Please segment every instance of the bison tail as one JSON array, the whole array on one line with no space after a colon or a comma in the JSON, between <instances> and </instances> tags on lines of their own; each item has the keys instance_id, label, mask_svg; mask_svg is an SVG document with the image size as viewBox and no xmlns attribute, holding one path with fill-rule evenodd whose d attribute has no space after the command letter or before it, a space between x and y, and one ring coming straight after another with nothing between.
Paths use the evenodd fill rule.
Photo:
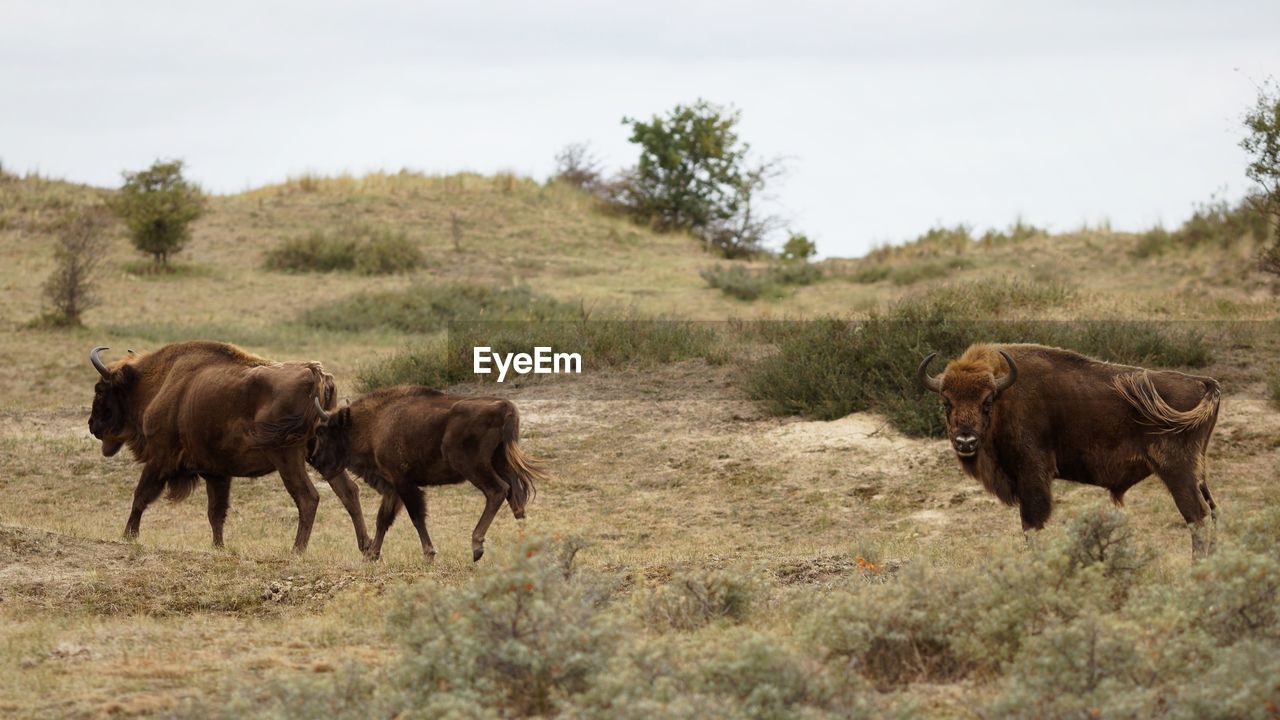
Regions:
<instances>
[{"instance_id":1,"label":"bison tail","mask_svg":"<svg viewBox=\"0 0 1280 720\"><path fill-rule=\"evenodd\" d=\"M513 511L517 517L523 517L526 505L536 494L535 480L539 482L549 480L550 476L538 462L523 452L519 446L519 415L512 405L507 410L503 428L502 442L497 455L496 468L510 487L509 501Z\"/></svg>"},{"instance_id":2,"label":"bison tail","mask_svg":"<svg viewBox=\"0 0 1280 720\"><path fill-rule=\"evenodd\" d=\"M167 481L167 491L166 498L173 502L180 502L186 499L193 491L200 481L197 475L183 475L179 474L170 477Z\"/></svg>"},{"instance_id":3,"label":"bison tail","mask_svg":"<svg viewBox=\"0 0 1280 720\"><path fill-rule=\"evenodd\" d=\"M1117 391L1140 415L1143 423L1156 428L1158 433L1180 433L1194 430L1207 424L1211 426L1216 421L1220 403L1221 390L1217 382L1207 378L1203 380L1206 392L1199 404L1187 411L1177 410L1168 404L1160 395L1151 379L1149 371L1142 371L1116 376L1113 383Z\"/></svg>"}]
</instances>

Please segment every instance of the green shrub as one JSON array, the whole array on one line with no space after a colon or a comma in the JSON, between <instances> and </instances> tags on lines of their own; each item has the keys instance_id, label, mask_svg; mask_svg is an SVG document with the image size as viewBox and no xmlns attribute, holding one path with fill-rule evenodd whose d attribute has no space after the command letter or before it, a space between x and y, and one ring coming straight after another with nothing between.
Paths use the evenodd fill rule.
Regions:
<instances>
[{"instance_id":1,"label":"green shrub","mask_svg":"<svg viewBox=\"0 0 1280 720\"><path fill-rule=\"evenodd\" d=\"M744 628L729 632L727 638L722 639L711 655L701 666L703 681L710 692L736 700L739 717L782 720L795 717L798 709L803 707L822 708L831 700L832 692L812 662L770 635Z\"/></svg>"},{"instance_id":2,"label":"green shrub","mask_svg":"<svg viewBox=\"0 0 1280 720\"><path fill-rule=\"evenodd\" d=\"M637 595L640 614L645 624L654 629L693 630L721 620L741 623L749 613L756 588L756 582L744 574L725 570L689 571L679 574L661 586Z\"/></svg>"},{"instance_id":3,"label":"green shrub","mask_svg":"<svg viewBox=\"0 0 1280 720\"><path fill-rule=\"evenodd\" d=\"M892 269L889 265L880 263L870 264L863 262L847 277L853 282L861 284L872 284L887 279L892 274Z\"/></svg>"},{"instance_id":4,"label":"green shrub","mask_svg":"<svg viewBox=\"0 0 1280 720\"><path fill-rule=\"evenodd\" d=\"M462 382L496 381L497 374L475 375L473 365L473 347L485 346L495 353L531 353L534 347L551 347L553 351L580 353L583 372L605 368L646 367L699 357L713 363L722 363L726 358L717 333L711 326L685 321L643 320L589 321L580 320L537 322L456 322L451 324L448 342L415 346L360 371L360 386L366 390L401 383L416 383L442 387Z\"/></svg>"},{"instance_id":5,"label":"green shrub","mask_svg":"<svg viewBox=\"0 0 1280 720\"><path fill-rule=\"evenodd\" d=\"M1065 622L1054 623L1041 634L1029 639L1014 663L1005 689L988 710L998 716L1022 715L1049 718L1088 717L1147 718L1154 714L1156 697L1149 687L1156 680L1155 667L1135 646L1138 632L1133 626L1107 616L1089 614Z\"/></svg>"},{"instance_id":6,"label":"green shrub","mask_svg":"<svg viewBox=\"0 0 1280 720\"><path fill-rule=\"evenodd\" d=\"M572 560L577 546L559 547L542 539L525 540L501 561L484 565L475 579L458 588L430 582L408 589L388 620L403 649L402 659L391 674L391 682L400 690L397 705L407 709L419 707L421 700L437 693L453 695L467 704L488 705L519 716L553 713L562 702L589 689L595 676L606 667L622 636L615 616L600 607L607 594L605 585L578 576Z\"/></svg>"},{"instance_id":7,"label":"green shrub","mask_svg":"<svg viewBox=\"0 0 1280 720\"><path fill-rule=\"evenodd\" d=\"M719 289L726 294L737 299L748 301L757 299L768 293L776 293L776 288L764 274L738 265L733 265L726 268L718 265L700 270L700 275L711 288Z\"/></svg>"},{"instance_id":8,"label":"green shrub","mask_svg":"<svg viewBox=\"0 0 1280 720\"><path fill-rule=\"evenodd\" d=\"M353 225L334 232L314 231L305 237L289 239L267 252L263 265L270 270L293 272L319 272L352 271L368 275L380 275L407 272L421 267L425 260L420 250L404 233L368 225Z\"/></svg>"},{"instance_id":9,"label":"green shrub","mask_svg":"<svg viewBox=\"0 0 1280 720\"><path fill-rule=\"evenodd\" d=\"M719 289L729 296L748 301L764 297L778 297L782 295L781 285L810 285L823 277L821 267L805 262L789 262L776 264L762 269L752 269L737 265L726 267L717 265L701 270L700 275L707 283L709 287Z\"/></svg>"},{"instance_id":10,"label":"green shrub","mask_svg":"<svg viewBox=\"0 0 1280 720\"><path fill-rule=\"evenodd\" d=\"M923 356L936 350L944 360L956 357L973 342L1031 342L1067 348L1110 361L1157 367L1203 367L1212 359L1203 331L1191 326L1168 327L1154 322L1099 321L1095 322L998 321L985 319L1011 312L1026 313L1070 302L1073 292L1061 285L1007 281L942 286L920 296L909 298L860 322L829 318L815 321L773 324L766 337L778 350L749 365L744 381L748 393L776 415L796 414L831 420L853 412L872 411L883 414L899 431L916 436L934 436L944 429L937 399L919 387L914 370Z\"/></svg>"},{"instance_id":11,"label":"green shrub","mask_svg":"<svg viewBox=\"0 0 1280 720\"><path fill-rule=\"evenodd\" d=\"M354 269L356 261L356 242L350 239L316 231L303 238L295 238L286 240L268 252L264 263L266 268L270 270L293 272L329 272Z\"/></svg>"},{"instance_id":12,"label":"green shrub","mask_svg":"<svg viewBox=\"0 0 1280 720\"><path fill-rule=\"evenodd\" d=\"M967 269L973 267L973 261L960 257L955 257L942 261L933 261L915 262L893 267L887 276L893 284L901 286L911 285L922 281L947 277L957 270Z\"/></svg>"},{"instance_id":13,"label":"green shrub","mask_svg":"<svg viewBox=\"0 0 1280 720\"><path fill-rule=\"evenodd\" d=\"M1162 255L1173 246L1173 239L1170 233L1161 226L1157 226L1142 233L1137 244L1131 252L1136 258L1145 258Z\"/></svg>"},{"instance_id":14,"label":"green shrub","mask_svg":"<svg viewBox=\"0 0 1280 720\"><path fill-rule=\"evenodd\" d=\"M424 258L419 248L402 233L395 233L387 230L383 230L369 235L363 244L358 246L355 261L355 271L367 275L382 275L406 272L419 268L424 264Z\"/></svg>"},{"instance_id":15,"label":"green shrub","mask_svg":"<svg viewBox=\"0 0 1280 720\"><path fill-rule=\"evenodd\" d=\"M1020 243L1033 237L1049 235L1048 231L1025 222L1019 217L1007 230L988 229L977 241L986 246L997 246Z\"/></svg>"},{"instance_id":16,"label":"green shrub","mask_svg":"<svg viewBox=\"0 0 1280 720\"><path fill-rule=\"evenodd\" d=\"M355 331L383 328L406 333L429 333L443 329L451 322L463 320L528 321L560 320L581 317L580 305L565 303L537 294L525 287L501 287L465 284L434 284L420 283L403 290L359 293L307 310L300 319L303 324L322 330Z\"/></svg>"},{"instance_id":17,"label":"green shrub","mask_svg":"<svg viewBox=\"0 0 1280 720\"><path fill-rule=\"evenodd\" d=\"M788 233L788 238L779 254L779 258L785 262L806 262L817 253L816 244L805 235L793 231Z\"/></svg>"}]
</instances>

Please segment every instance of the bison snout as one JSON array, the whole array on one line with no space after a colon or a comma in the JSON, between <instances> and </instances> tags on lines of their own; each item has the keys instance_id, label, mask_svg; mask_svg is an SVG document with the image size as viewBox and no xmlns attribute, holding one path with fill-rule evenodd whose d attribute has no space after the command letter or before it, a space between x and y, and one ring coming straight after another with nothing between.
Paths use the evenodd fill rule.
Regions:
<instances>
[{"instance_id":1,"label":"bison snout","mask_svg":"<svg viewBox=\"0 0 1280 720\"><path fill-rule=\"evenodd\" d=\"M975 435L971 434L961 434L953 437L952 441L953 447L958 455L962 457L971 457L977 454L979 442L979 438Z\"/></svg>"}]
</instances>

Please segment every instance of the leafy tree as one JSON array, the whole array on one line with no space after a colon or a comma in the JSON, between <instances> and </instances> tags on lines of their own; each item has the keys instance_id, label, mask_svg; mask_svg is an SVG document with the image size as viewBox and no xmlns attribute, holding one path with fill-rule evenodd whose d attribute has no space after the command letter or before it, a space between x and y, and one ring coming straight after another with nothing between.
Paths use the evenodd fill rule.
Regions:
<instances>
[{"instance_id":1,"label":"leafy tree","mask_svg":"<svg viewBox=\"0 0 1280 720\"><path fill-rule=\"evenodd\" d=\"M649 122L628 118L622 121L631 128L630 142L640 146L641 153L633 181L631 208L647 217L659 228L700 230L735 215L743 182L743 166L749 147L740 142L735 129L740 117L739 111L721 107L700 99L692 105L678 105L664 117L654 116Z\"/></svg>"},{"instance_id":2,"label":"leafy tree","mask_svg":"<svg viewBox=\"0 0 1280 720\"><path fill-rule=\"evenodd\" d=\"M787 262L802 262L806 261L815 255L817 251L816 244L803 234L795 232L789 232L789 236L780 253L780 258Z\"/></svg>"},{"instance_id":3,"label":"leafy tree","mask_svg":"<svg viewBox=\"0 0 1280 720\"><path fill-rule=\"evenodd\" d=\"M1280 275L1280 88L1273 79L1261 87L1254 106L1245 114L1244 123L1248 133L1239 145L1251 156L1245 174L1260 187L1260 193L1255 200L1255 204L1272 217L1273 224L1277 226L1276 236L1263 254L1262 267L1269 272Z\"/></svg>"},{"instance_id":4,"label":"leafy tree","mask_svg":"<svg viewBox=\"0 0 1280 720\"><path fill-rule=\"evenodd\" d=\"M96 270L107 247L105 232L109 217L100 206L74 210L57 226L57 243L55 247L55 269L44 283L43 292L51 309L36 323L58 327L80 327L82 313L98 304L95 285Z\"/></svg>"},{"instance_id":5,"label":"leafy tree","mask_svg":"<svg viewBox=\"0 0 1280 720\"><path fill-rule=\"evenodd\" d=\"M179 160L163 161L158 160L145 170L123 173L125 183L112 203L112 209L125 223L134 246L141 252L151 255L158 265L167 267L169 256L180 251L190 238L189 224L204 213L204 200L200 189L182 176L183 162Z\"/></svg>"}]
</instances>

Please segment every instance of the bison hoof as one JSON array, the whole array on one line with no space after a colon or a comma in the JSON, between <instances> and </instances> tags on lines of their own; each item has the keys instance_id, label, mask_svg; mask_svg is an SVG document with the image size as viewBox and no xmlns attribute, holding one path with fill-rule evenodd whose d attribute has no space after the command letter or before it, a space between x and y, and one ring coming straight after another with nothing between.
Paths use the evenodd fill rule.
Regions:
<instances>
[{"instance_id":1,"label":"bison hoof","mask_svg":"<svg viewBox=\"0 0 1280 720\"><path fill-rule=\"evenodd\" d=\"M513 509L513 516L517 519L525 519L526 513L524 509L518 509L520 510Z\"/></svg>"},{"instance_id":2,"label":"bison hoof","mask_svg":"<svg viewBox=\"0 0 1280 720\"><path fill-rule=\"evenodd\" d=\"M366 562L376 562L380 561L380 553L367 551L363 553L363 560Z\"/></svg>"},{"instance_id":3,"label":"bison hoof","mask_svg":"<svg viewBox=\"0 0 1280 720\"><path fill-rule=\"evenodd\" d=\"M484 548L474 548L473 551L473 562L477 562L483 557L484 553Z\"/></svg>"}]
</instances>

